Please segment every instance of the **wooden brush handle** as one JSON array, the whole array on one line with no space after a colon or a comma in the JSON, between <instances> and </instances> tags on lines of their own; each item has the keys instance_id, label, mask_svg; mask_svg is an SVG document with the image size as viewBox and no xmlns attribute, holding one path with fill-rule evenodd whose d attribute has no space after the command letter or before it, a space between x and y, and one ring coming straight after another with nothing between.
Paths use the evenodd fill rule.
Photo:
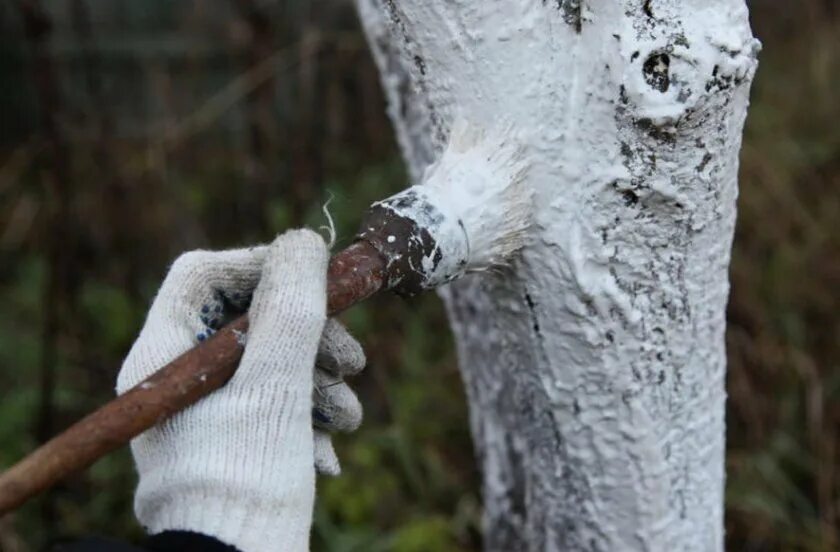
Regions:
<instances>
[{"instance_id":1,"label":"wooden brush handle","mask_svg":"<svg viewBox=\"0 0 840 552\"><path fill-rule=\"evenodd\" d=\"M209 339L178 357L145 380L84 418L31 453L0 476L0 515L9 512L69 475L87 467L101 457L127 443L131 439L224 385L235 373L244 349L242 336L248 329L248 315L243 315L217 332ZM327 279L327 312L333 315L366 298L384 287L386 279L384 260L374 247L365 241L358 241L331 258Z\"/></svg>"}]
</instances>

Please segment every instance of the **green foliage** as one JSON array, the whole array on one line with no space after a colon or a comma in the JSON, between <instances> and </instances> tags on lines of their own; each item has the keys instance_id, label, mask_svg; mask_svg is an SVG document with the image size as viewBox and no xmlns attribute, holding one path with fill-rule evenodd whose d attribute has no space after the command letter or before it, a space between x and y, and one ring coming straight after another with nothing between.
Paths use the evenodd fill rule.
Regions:
<instances>
[{"instance_id":1,"label":"green foliage","mask_svg":"<svg viewBox=\"0 0 840 552\"><path fill-rule=\"evenodd\" d=\"M80 313L89 329L96 335L107 352L118 356L124 349L125 344L132 341L138 325L138 316L143 314L127 295L124 291L116 287L101 283L84 286L80 293Z\"/></svg>"}]
</instances>

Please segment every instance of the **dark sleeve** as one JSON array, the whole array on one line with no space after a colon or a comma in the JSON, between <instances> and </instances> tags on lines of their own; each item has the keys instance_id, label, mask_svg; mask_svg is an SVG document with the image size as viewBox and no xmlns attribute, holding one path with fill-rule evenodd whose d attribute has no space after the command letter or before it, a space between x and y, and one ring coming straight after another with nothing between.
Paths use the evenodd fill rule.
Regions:
<instances>
[{"instance_id":1,"label":"dark sleeve","mask_svg":"<svg viewBox=\"0 0 840 552\"><path fill-rule=\"evenodd\" d=\"M223 543L212 537L196 533L184 531L167 531L149 538L140 546L130 545L109 539L99 538L89 538L68 543L58 544L51 548L49 552L240 552L237 548Z\"/></svg>"}]
</instances>

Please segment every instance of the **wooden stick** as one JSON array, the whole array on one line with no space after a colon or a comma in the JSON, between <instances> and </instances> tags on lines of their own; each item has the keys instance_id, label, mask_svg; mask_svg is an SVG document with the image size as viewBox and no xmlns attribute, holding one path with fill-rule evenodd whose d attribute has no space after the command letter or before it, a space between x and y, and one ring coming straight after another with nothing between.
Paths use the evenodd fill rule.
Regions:
<instances>
[{"instance_id":1,"label":"wooden stick","mask_svg":"<svg viewBox=\"0 0 840 552\"><path fill-rule=\"evenodd\" d=\"M9 512L69 475L87 467L106 454L122 446L136 436L224 385L236 371L244 349L242 337L248 329L248 315L243 315L220 330L209 339L174 360L154 374L125 393L87 416L31 453L0 476L0 515ZM333 315L366 298L385 287L387 278L385 260L369 242L360 240L333 256L328 269L327 308L329 314Z\"/></svg>"}]
</instances>

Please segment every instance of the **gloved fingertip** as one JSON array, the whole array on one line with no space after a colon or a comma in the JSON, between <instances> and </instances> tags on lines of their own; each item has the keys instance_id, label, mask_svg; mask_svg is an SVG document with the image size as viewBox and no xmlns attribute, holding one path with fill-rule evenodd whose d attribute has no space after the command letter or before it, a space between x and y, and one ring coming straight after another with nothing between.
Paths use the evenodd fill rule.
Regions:
<instances>
[{"instance_id":1,"label":"gloved fingertip","mask_svg":"<svg viewBox=\"0 0 840 552\"><path fill-rule=\"evenodd\" d=\"M318 386L320 370L316 369L316 392L313 397L314 404L312 412L313 423L316 427L330 431L351 432L359 428L363 420L363 408L357 396L347 384L343 382L326 386Z\"/></svg>"},{"instance_id":2,"label":"gloved fingertip","mask_svg":"<svg viewBox=\"0 0 840 552\"><path fill-rule=\"evenodd\" d=\"M274 239L270 247L269 260L276 260L282 263L300 263L304 265L325 265L329 255L328 248L322 237L314 231L305 228L288 230ZM304 266L296 266L297 269Z\"/></svg>"},{"instance_id":3,"label":"gloved fingertip","mask_svg":"<svg viewBox=\"0 0 840 552\"><path fill-rule=\"evenodd\" d=\"M340 475L341 471L340 463L336 453L329 434L319 430L315 430L314 435L314 458L316 470L322 475L335 476Z\"/></svg>"},{"instance_id":4,"label":"gloved fingertip","mask_svg":"<svg viewBox=\"0 0 840 552\"><path fill-rule=\"evenodd\" d=\"M340 376L355 375L362 371L366 364L366 357L361 346L344 327L336 320L331 318L326 322L319 348L316 363L322 368Z\"/></svg>"},{"instance_id":5,"label":"gloved fingertip","mask_svg":"<svg viewBox=\"0 0 840 552\"><path fill-rule=\"evenodd\" d=\"M255 326L270 332L276 331L277 325L282 322L282 326L292 329L305 326L304 334L311 330L321 333L326 316L326 275L328 259L328 251L322 237L310 230L289 230L275 239L269 247L269 253L262 268L262 275L253 300L250 313Z\"/></svg>"},{"instance_id":6,"label":"gloved fingertip","mask_svg":"<svg viewBox=\"0 0 840 552\"><path fill-rule=\"evenodd\" d=\"M180 296L188 296L192 293L197 293L203 296L210 290L237 292L241 293L252 290L259 278L268 249L265 245L246 248L218 251L196 250L183 253L173 263L161 287L160 296L165 296L172 292Z\"/></svg>"}]
</instances>

